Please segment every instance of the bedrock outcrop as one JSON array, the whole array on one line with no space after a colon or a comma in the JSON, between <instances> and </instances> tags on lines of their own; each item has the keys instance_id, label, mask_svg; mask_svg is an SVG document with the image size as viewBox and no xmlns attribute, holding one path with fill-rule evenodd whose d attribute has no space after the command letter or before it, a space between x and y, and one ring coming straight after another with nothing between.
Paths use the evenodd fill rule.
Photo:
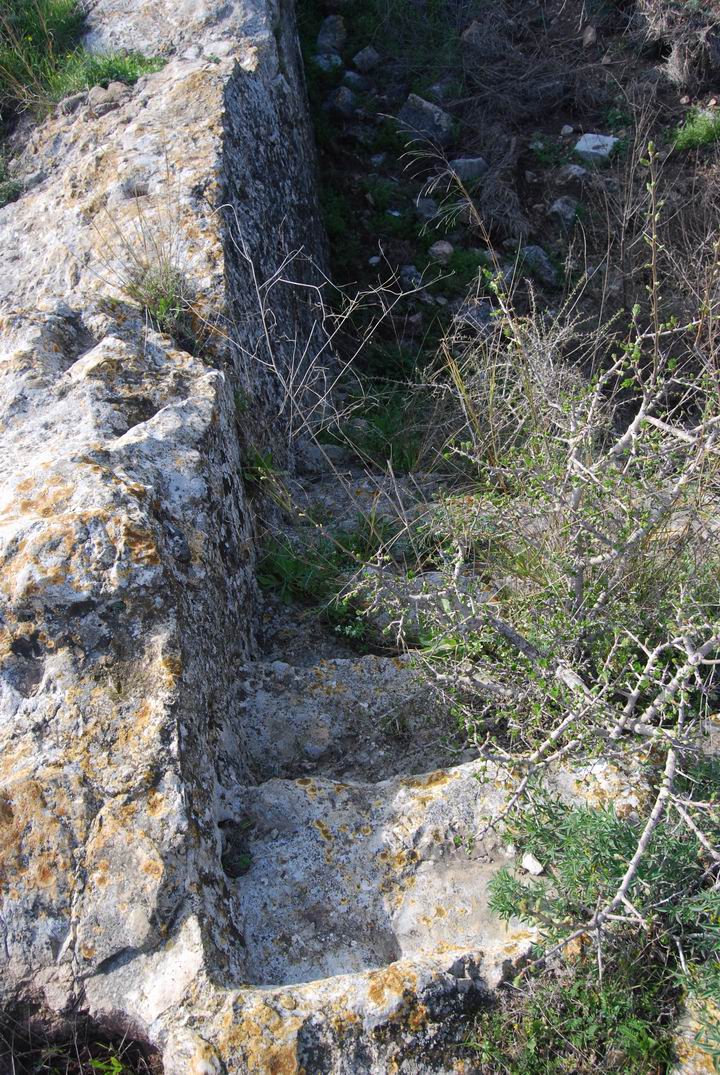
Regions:
<instances>
[{"instance_id":1,"label":"bedrock outcrop","mask_svg":"<svg viewBox=\"0 0 720 1075\"><path fill-rule=\"evenodd\" d=\"M508 793L496 775L475 763L413 775L389 739L388 698L419 716L411 674L386 662L306 661L297 673L284 662L258 663L253 524L242 480L244 453L267 446L286 459L290 442L282 381L304 382L298 355L313 354L312 264L322 267L325 254L316 201L314 153L291 5L268 2L97 0L88 9L88 43L96 49L125 48L166 56L165 67L129 88L113 87L65 102L30 132L15 165L24 195L0 212L0 511L0 1004L16 1018L32 1016L48 1029L86 1016L100 1031L126 1033L159 1049L168 1075L462 1070L451 1060L464 1017L478 1007L533 939L523 930L502 931L487 915L486 887L500 850L495 843L464 846ZM165 265L181 275L190 306L182 335L166 336L128 295L128 284L149 266ZM340 777L335 763L358 743L372 744Z\"/></svg>"}]
</instances>

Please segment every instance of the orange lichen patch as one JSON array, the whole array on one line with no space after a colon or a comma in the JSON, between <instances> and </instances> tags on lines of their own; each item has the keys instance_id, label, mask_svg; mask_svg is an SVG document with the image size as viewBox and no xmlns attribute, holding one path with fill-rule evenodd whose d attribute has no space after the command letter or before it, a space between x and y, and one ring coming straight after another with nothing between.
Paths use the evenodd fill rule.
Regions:
<instances>
[{"instance_id":1,"label":"orange lichen patch","mask_svg":"<svg viewBox=\"0 0 720 1075\"><path fill-rule=\"evenodd\" d=\"M584 933L570 941L564 946L563 953L564 958L569 961L576 961L584 956L591 941L589 934Z\"/></svg>"},{"instance_id":2,"label":"orange lichen patch","mask_svg":"<svg viewBox=\"0 0 720 1075\"><path fill-rule=\"evenodd\" d=\"M23 516L29 519L34 518L55 518L67 507L76 491L74 487L64 481L58 475L43 476L42 485L32 480L21 483L18 489L20 497L16 498L12 506L12 511L5 511L0 513L0 517L7 518L15 518Z\"/></svg>"},{"instance_id":3,"label":"orange lichen patch","mask_svg":"<svg viewBox=\"0 0 720 1075\"><path fill-rule=\"evenodd\" d=\"M411 1030L416 1033L421 1030L428 1020L428 1009L423 1004L419 1004L411 1010L407 1020L408 1025Z\"/></svg>"},{"instance_id":4,"label":"orange lichen patch","mask_svg":"<svg viewBox=\"0 0 720 1075\"><path fill-rule=\"evenodd\" d=\"M57 896L59 879L67 879L71 888L73 875L69 831L55 814L56 801L62 805L67 813L66 793L48 781L49 790L55 793L52 799L48 794L48 789L38 780L31 779L8 786L0 792L0 889L18 888L18 882L29 888L42 891L53 897Z\"/></svg>"},{"instance_id":5,"label":"orange lichen patch","mask_svg":"<svg viewBox=\"0 0 720 1075\"><path fill-rule=\"evenodd\" d=\"M165 654L160 661L160 666L165 676L165 686L169 688L174 687L183 670L183 666L181 656L173 654Z\"/></svg>"},{"instance_id":6,"label":"orange lichen patch","mask_svg":"<svg viewBox=\"0 0 720 1075\"><path fill-rule=\"evenodd\" d=\"M286 1015L282 1017L268 1004L261 1002L246 1012L242 1012L236 1022L231 1013L223 1019L227 1028L220 1037L218 1043L220 1054L227 1060L228 1054L241 1057L245 1063L247 1071L253 1075L299 1075L296 1044L296 1033L304 1020L296 1016Z\"/></svg>"},{"instance_id":7,"label":"orange lichen patch","mask_svg":"<svg viewBox=\"0 0 720 1075\"><path fill-rule=\"evenodd\" d=\"M417 860L417 854L414 852L409 852L403 849L396 852L386 849L378 854L378 860L384 864L388 865L395 870L402 871L408 864Z\"/></svg>"},{"instance_id":8,"label":"orange lichen patch","mask_svg":"<svg viewBox=\"0 0 720 1075\"><path fill-rule=\"evenodd\" d=\"M122 718L117 721L116 733L113 751L124 755L129 751L136 752L138 747L144 744L149 745L154 739L163 720L163 710L158 711L158 706L149 702L142 702L135 712L129 711L123 712Z\"/></svg>"},{"instance_id":9,"label":"orange lichen patch","mask_svg":"<svg viewBox=\"0 0 720 1075\"><path fill-rule=\"evenodd\" d=\"M398 964L390 964L387 968L372 972L369 977L368 997L372 1003L379 1006L384 1004L389 1000L400 1000L406 993L415 991L417 984L417 977L409 970L402 971Z\"/></svg>"},{"instance_id":10,"label":"orange lichen patch","mask_svg":"<svg viewBox=\"0 0 720 1075\"><path fill-rule=\"evenodd\" d=\"M152 533L138 526L130 525L129 521L124 521L122 537L122 547L130 552L133 562L145 566L153 566L161 564L161 560L156 541Z\"/></svg>"},{"instance_id":11,"label":"orange lichen patch","mask_svg":"<svg viewBox=\"0 0 720 1075\"><path fill-rule=\"evenodd\" d=\"M94 957L96 950L94 946L87 944L83 944L80 949L80 952L83 957L88 960L92 959Z\"/></svg>"},{"instance_id":12,"label":"orange lichen patch","mask_svg":"<svg viewBox=\"0 0 720 1075\"><path fill-rule=\"evenodd\" d=\"M143 862L141 868L144 873L156 880L158 880L163 876L164 868L162 861L158 859L150 859Z\"/></svg>"},{"instance_id":13,"label":"orange lichen patch","mask_svg":"<svg viewBox=\"0 0 720 1075\"><path fill-rule=\"evenodd\" d=\"M89 887L96 886L102 888L108 884L110 867L108 859L103 859L96 863L94 870L88 874L88 883Z\"/></svg>"},{"instance_id":14,"label":"orange lichen patch","mask_svg":"<svg viewBox=\"0 0 720 1075\"><path fill-rule=\"evenodd\" d=\"M319 832L322 838L327 841L332 841L333 836L327 824L321 820L315 820L313 823Z\"/></svg>"},{"instance_id":15,"label":"orange lichen patch","mask_svg":"<svg viewBox=\"0 0 720 1075\"><path fill-rule=\"evenodd\" d=\"M168 804L165 796L156 789L153 789L148 793L147 806L148 813L153 817L157 817L164 816L168 811Z\"/></svg>"},{"instance_id":16,"label":"orange lichen patch","mask_svg":"<svg viewBox=\"0 0 720 1075\"><path fill-rule=\"evenodd\" d=\"M355 1012L344 1007L343 1009L333 1014L331 1021L332 1028L336 1036L340 1039L344 1035L351 1026L360 1022L360 1016Z\"/></svg>"},{"instance_id":17,"label":"orange lichen patch","mask_svg":"<svg viewBox=\"0 0 720 1075\"><path fill-rule=\"evenodd\" d=\"M401 784L406 787L421 789L434 788L442 786L449 782L453 776L446 770L439 770L435 772L421 776L405 778L401 780Z\"/></svg>"},{"instance_id":18,"label":"orange lichen patch","mask_svg":"<svg viewBox=\"0 0 720 1075\"><path fill-rule=\"evenodd\" d=\"M673 1044L679 1063L675 1070L685 1072L689 1075L713 1075L717 1072L710 1049L702 1049L702 1041L712 1046L712 1032L720 1023L720 1006L710 999L701 1000L691 997L687 1003L687 1008L674 1039Z\"/></svg>"},{"instance_id":19,"label":"orange lichen patch","mask_svg":"<svg viewBox=\"0 0 720 1075\"><path fill-rule=\"evenodd\" d=\"M296 781L297 785L303 788L310 799L316 799L318 792L318 788L314 781L310 778L301 778Z\"/></svg>"}]
</instances>

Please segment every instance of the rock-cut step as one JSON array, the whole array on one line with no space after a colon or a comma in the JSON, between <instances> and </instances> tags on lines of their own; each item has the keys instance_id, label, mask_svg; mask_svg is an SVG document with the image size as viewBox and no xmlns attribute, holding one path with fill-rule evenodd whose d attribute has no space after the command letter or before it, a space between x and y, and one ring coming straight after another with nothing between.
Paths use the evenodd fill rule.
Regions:
<instances>
[{"instance_id":1,"label":"rock-cut step","mask_svg":"<svg viewBox=\"0 0 720 1075\"><path fill-rule=\"evenodd\" d=\"M366 972L396 963L399 971L431 965L448 972L470 957L478 988L493 989L533 941L527 929L505 927L488 909L488 883L506 857L495 837L474 843L472 838L502 806L507 790L488 765L476 762L419 776L394 778L374 785L323 779L273 780L257 787L237 788L226 794L222 826L226 869L231 878L232 917L245 945L245 985L283 986Z\"/></svg>"},{"instance_id":2,"label":"rock-cut step","mask_svg":"<svg viewBox=\"0 0 720 1075\"><path fill-rule=\"evenodd\" d=\"M375 782L402 772L420 772L461 760L455 726L442 703L406 657L369 656L325 659L307 667L294 667L282 661L255 662L243 669L239 677L241 694L238 727L225 726L218 746L220 779L227 787L243 778L233 776L233 762L241 753L257 783L274 778L295 778L311 774Z\"/></svg>"}]
</instances>

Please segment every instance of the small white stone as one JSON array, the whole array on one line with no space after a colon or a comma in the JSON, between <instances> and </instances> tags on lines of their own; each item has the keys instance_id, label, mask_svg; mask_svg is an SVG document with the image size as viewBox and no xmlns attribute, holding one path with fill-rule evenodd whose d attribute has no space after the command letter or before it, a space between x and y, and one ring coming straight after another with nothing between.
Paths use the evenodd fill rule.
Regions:
<instances>
[{"instance_id":1,"label":"small white stone","mask_svg":"<svg viewBox=\"0 0 720 1075\"><path fill-rule=\"evenodd\" d=\"M572 136L574 129L572 125L566 124L561 129L560 133L561 137L566 138Z\"/></svg>"},{"instance_id":2,"label":"small white stone","mask_svg":"<svg viewBox=\"0 0 720 1075\"><path fill-rule=\"evenodd\" d=\"M588 133L581 137L575 146L575 152L585 163L606 163L610 158L619 140L613 136L592 133Z\"/></svg>"},{"instance_id":3,"label":"small white stone","mask_svg":"<svg viewBox=\"0 0 720 1075\"><path fill-rule=\"evenodd\" d=\"M544 868L543 866L532 853L528 852L523 856L521 863L523 869L528 873L534 876L538 876L544 873Z\"/></svg>"},{"instance_id":4,"label":"small white stone","mask_svg":"<svg viewBox=\"0 0 720 1075\"><path fill-rule=\"evenodd\" d=\"M430 247L428 252L430 257L434 260L444 265L448 263L454 252L454 248L452 244L445 240L439 240Z\"/></svg>"}]
</instances>

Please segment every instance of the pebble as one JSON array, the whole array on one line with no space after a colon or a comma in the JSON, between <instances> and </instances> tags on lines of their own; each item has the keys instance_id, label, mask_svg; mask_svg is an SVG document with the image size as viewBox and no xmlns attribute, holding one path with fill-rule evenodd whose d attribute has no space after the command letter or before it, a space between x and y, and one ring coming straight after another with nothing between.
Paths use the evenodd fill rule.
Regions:
<instances>
[{"instance_id":1,"label":"pebble","mask_svg":"<svg viewBox=\"0 0 720 1075\"><path fill-rule=\"evenodd\" d=\"M367 46L354 55L353 59L353 63L357 70L363 73L367 73L375 68L379 63L381 58L378 52L371 46Z\"/></svg>"},{"instance_id":2,"label":"pebble","mask_svg":"<svg viewBox=\"0 0 720 1075\"><path fill-rule=\"evenodd\" d=\"M429 221L434 219L438 216L439 208L438 204L433 198L419 198L416 203L416 210L419 217L424 220Z\"/></svg>"},{"instance_id":3,"label":"pebble","mask_svg":"<svg viewBox=\"0 0 720 1075\"><path fill-rule=\"evenodd\" d=\"M356 107L357 101L355 94L346 86L339 86L331 93L325 102L323 107L328 111L345 118L351 117L354 113Z\"/></svg>"},{"instance_id":4,"label":"pebble","mask_svg":"<svg viewBox=\"0 0 720 1075\"><path fill-rule=\"evenodd\" d=\"M582 41L583 46L587 48L593 46L597 41L597 33L596 29L592 24L588 24L583 32Z\"/></svg>"},{"instance_id":5,"label":"pebble","mask_svg":"<svg viewBox=\"0 0 720 1075\"><path fill-rule=\"evenodd\" d=\"M539 245L528 245L522 249L522 256L526 267L544 285L552 287L557 286L557 273L547 254Z\"/></svg>"},{"instance_id":6,"label":"pebble","mask_svg":"<svg viewBox=\"0 0 720 1075\"><path fill-rule=\"evenodd\" d=\"M528 852L523 857L521 863L523 869L528 873L534 876L539 876L544 873L544 867L532 853Z\"/></svg>"},{"instance_id":7,"label":"pebble","mask_svg":"<svg viewBox=\"0 0 720 1075\"><path fill-rule=\"evenodd\" d=\"M322 22L317 39L317 53L325 53L340 52L344 46L347 36L344 20L341 15L329 15Z\"/></svg>"},{"instance_id":8,"label":"pebble","mask_svg":"<svg viewBox=\"0 0 720 1075\"><path fill-rule=\"evenodd\" d=\"M342 81L344 85L354 91L362 93L366 91L368 87L368 82L363 76L354 71L348 70L344 72Z\"/></svg>"},{"instance_id":9,"label":"pebble","mask_svg":"<svg viewBox=\"0 0 720 1075\"><path fill-rule=\"evenodd\" d=\"M341 56L333 52L318 54L313 59L314 64L322 70L326 72L332 71L342 66L343 62Z\"/></svg>"},{"instance_id":10,"label":"pebble","mask_svg":"<svg viewBox=\"0 0 720 1075\"><path fill-rule=\"evenodd\" d=\"M587 163L595 163L600 164L608 162L619 140L613 136L594 133L587 133L580 138L574 148L576 154Z\"/></svg>"},{"instance_id":11,"label":"pebble","mask_svg":"<svg viewBox=\"0 0 720 1075\"><path fill-rule=\"evenodd\" d=\"M422 98L415 94L410 94L398 114L398 119L409 135L416 138L423 137L434 144L441 147L448 146L455 138L455 124L452 117L437 105Z\"/></svg>"},{"instance_id":12,"label":"pebble","mask_svg":"<svg viewBox=\"0 0 720 1075\"><path fill-rule=\"evenodd\" d=\"M579 165L573 164L567 164L561 168L558 174L558 180L562 183L572 186L582 186L583 182L588 178L589 173L586 169Z\"/></svg>"},{"instance_id":13,"label":"pebble","mask_svg":"<svg viewBox=\"0 0 720 1075\"><path fill-rule=\"evenodd\" d=\"M574 198L565 195L555 200L548 210L547 215L556 220L566 229L570 229L574 224L576 219L578 206L578 201Z\"/></svg>"},{"instance_id":14,"label":"pebble","mask_svg":"<svg viewBox=\"0 0 720 1075\"><path fill-rule=\"evenodd\" d=\"M430 257L441 264L446 265L451 258L454 252L454 248L452 244L445 240L439 240L430 247L428 252Z\"/></svg>"},{"instance_id":15,"label":"pebble","mask_svg":"<svg viewBox=\"0 0 720 1075\"><path fill-rule=\"evenodd\" d=\"M459 328L468 327L485 336L492 334L495 323L492 305L486 301L476 301L472 302L462 303L455 316L455 320Z\"/></svg>"},{"instance_id":16,"label":"pebble","mask_svg":"<svg viewBox=\"0 0 720 1075\"><path fill-rule=\"evenodd\" d=\"M560 137L567 138L573 135L574 131L574 126L567 124L561 128L560 133Z\"/></svg>"},{"instance_id":17,"label":"pebble","mask_svg":"<svg viewBox=\"0 0 720 1075\"><path fill-rule=\"evenodd\" d=\"M400 270L400 280L407 289L415 289L421 286L422 282L422 277L415 265L405 265Z\"/></svg>"},{"instance_id":18,"label":"pebble","mask_svg":"<svg viewBox=\"0 0 720 1075\"><path fill-rule=\"evenodd\" d=\"M87 95L84 91L70 96L61 101L59 105L59 109L62 114L70 114L79 108L87 100Z\"/></svg>"},{"instance_id":19,"label":"pebble","mask_svg":"<svg viewBox=\"0 0 720 1075\"><path fill-rule=\"evenodd\" d=\"M427 95L434 103L441 103L449 98L456 85L455 79L451 76L447 76L432 85L427 91Z\"/></svg>"},{"instance_id":20,"label":"pebble","mask_svg":"<svg viewBox=\"0 0 720 1075\"><path fill-rule=\"evenodd\" d=\"M449 161L449 169L463 182L467 182L475 180L483 176L488 170L488 165L484 158L478 157L473 158L461 158Z\"/></svg>"}]
</instances>

